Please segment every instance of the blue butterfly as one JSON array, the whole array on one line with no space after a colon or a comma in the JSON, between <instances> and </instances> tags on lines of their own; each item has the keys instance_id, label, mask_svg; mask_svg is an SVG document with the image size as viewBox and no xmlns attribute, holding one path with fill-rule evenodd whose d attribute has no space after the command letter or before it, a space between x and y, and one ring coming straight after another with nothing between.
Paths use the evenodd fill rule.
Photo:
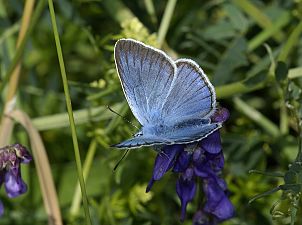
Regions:
<instances>
[{"instance_id":1,"label":"blue butterfly","mask_svg":"<svg viewBox=\"0 0 302 225\"><path fill-rule=\"evenodd\" d=\"M216 102L216 97L214 88L201 68L193 61L189 59L180 59L173 61L167 54L160 50L156 49L141 42L131 39L121 39L116 42L114 50L115 63L124 93L132 112L142 126L141 130L132 138L113 146L119 148L138 148L144 146L163 145L184 144L198 141L206 137L221 127L221 123L211 123L210 117L215 112Z\"/></svg>"}]
</instances>

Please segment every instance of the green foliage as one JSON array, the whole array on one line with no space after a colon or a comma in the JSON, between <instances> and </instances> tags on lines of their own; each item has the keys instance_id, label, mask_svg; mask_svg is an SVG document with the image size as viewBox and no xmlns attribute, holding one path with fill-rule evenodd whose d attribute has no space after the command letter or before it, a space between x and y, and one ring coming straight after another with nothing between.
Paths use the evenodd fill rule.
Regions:
<instances>
[{"instance_id":1,"label":"green foliage","mask_svg":"<svg viewBox=\"0 0 302 225\"><path fill-rule=\"evenodd\" d=\"M293 220L300 225L302 216L300 195L301 191L301 154L296 154L301 151L302 87L302 27L301 23L302 1L253 1L243 0L221 1L180 1L176 4L162 49L174 58L186 57L195 60L204 70L216 88L219 104L229 109L232 115L222 129L222 139L226 162L224 173L230 192L230 197L236 208L236 217L224 223L229 225L288 224ZM175 192L175 174L169 173L159 182L155 183L152 193L146 194L145 187L152 174L152 167L156 153L150 149L133 150L114 172L113 168L123 153L109 146L130 137L136 130L121 118L107 110L108 105L138 126L125 100L116 72L113 57L113 47L117 39L127 37L136 39L158 48L157 34L167 2L159 0L133 1L128 0L74 1L55 1L56 16L73 106L81 155L84 161L91 143L95 141L97 145L86 180L92 224L179 224L180 205ZM70 224L84 224L84 212L81 207L71 216L70 209L75 193L77 179L68 120L58 62L48 8L46 4L27 40L23 54L21 79L18 90L17 107L30 114L34 124L41 132L52 168L63 217ZM23 174L29 186L28 193L20 198L8 199L1 193L0 197L5 206L5 215L0 219L2 224L46 224L47 220L35 167L32 163ZM3 111L7 88L6 77L17 51L16 42L21 19L24 1L0 1L0 72L2 96L0 107ZM26 133L20 126L16 126L11 141L30 145ZM197 200L189 205L186 225L190 223L198 204ZM262 193L265 197L248 204L249 200ZM249 170L256 170L258 174L249 174Z\"/></svg>"}]
</instances>

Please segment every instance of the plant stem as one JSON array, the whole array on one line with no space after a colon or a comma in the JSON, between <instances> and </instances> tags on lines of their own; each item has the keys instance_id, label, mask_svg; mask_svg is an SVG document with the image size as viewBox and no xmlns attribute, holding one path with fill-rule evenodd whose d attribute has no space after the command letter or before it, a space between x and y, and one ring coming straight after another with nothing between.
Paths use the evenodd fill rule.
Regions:
<instances>
[{"instance_id":1,"label":"plant stem","mask_svg":"<svg viewBox=\"0 0 302 225\"><path fill-rule=\"evenodd\" d=\"M235 107L245 115L251 119L271 135L271 136L276 138L276 137L280 136L280 133L278 127L267 118L258 111L253 108L237 97L235 97L234 100Z\"/></svg>"},{"instance_id":2,"label":"plant stem","mask_svg":"<svg viewBox=\"0 0 302 225\"><path fill-rule=\"evenodd\" d=\"M20 41L20 44L13 58L12 62L11 62L4 78L1 84L0 89L0 93L2 93L4 88L6 84L9 80L22 55L26 44L28 39L36 24L44 8L46 1L44 0L40 0L38 3L34 13L33 13L32 17L31 22L26 33L25 34L24 38Z\"/></svg>"},{"instance_id":3,"label":"plant stem","mask_svg":"<svg viewBox=\"0 0 302 225\"><path fill-rule=\"evenodd\" d=\"M21 24L19 35L17 41L17 50L20 46L23 39L24 41L25 35L29 27L30 21L32 14L33 9L35 1L33 0L27 0L24 8L24 12ZM14 97L16 92L20 75L21 66L21 62L19 59L14 69L10 78L9 86L8 91L7 97L6 98L8 103L13 97Z\"/></svg>"},{"instance_id":4,"label":"plant stem","mask_svg":"<svg viewBox=\"0 0 302 225\"><path fill-rule=\"evenodd\" d=\"M302 21L299 22L299 23L292 32L289 36L278 57L278 61L285 61L288 57L291 52L297 44L299 40L300 36L300 35L302 32Z\"/></svg>"},{"instance_id":5,"label":"plant stem","mask_svg":"<svg viewBox=\"0 0 302 225\"><path fill-rule=\"evenodd\" d=\"M298 209L299 202L300 198L299 196L295 196L293 200L292 201L290 210L290 214L291 220L290 225L294 225L296 221L296 217Z\"/></svg>"},{"instance_id":6,"label":"plant stem","mask_svg":"<svg viewBox=\"0 0 302 225\"><path fill-rule=\"evenodd\" d=\"M244 84L243 81L240 81L236 82L220 86L216 87L215 86L216 94L216 95L218 99L224 99L236 94L241 94L246 93L263 88L265 86L266 82L264 81L258 85L250 86Z\"/></svg>"},{"instance_id":7,"label":"plant stem","mask_svg":"<svg viewBox=\"0 0 302 225\"><path fill-rule=\"evenodd\" d=\"M155 11L154 4L152 0L144 0L145 6L147 11L150 16L152 22L155 26L157 23L157 19Z\"/></svg>"},{"instance_id":8,"label":"plant stem","mask_svg":"<svg viewBox=\"0 0 302 225\"><path fill-rule=\"evenodd\" d=\"M76 162L78 177L80 183L82 194L84 210L85 214L86 222L87 225L91 225L91 220L89 212L88 198L87 197L85 184L83 176L82 166L81 161L79 149L77 137L75 124L73 115L71 99L70 97L68 83L65 68L63 56L60 41L58 32L57 27L55 13L54 9L53 2L52 0L48 0L49 9L50 13L53 30L56 45L58 57L61 73L65 96L67 109L68 112L71 131L74 149L75 158Z\"/></svg>"},{"instance_id":9,"label":"plant stem","mask_svg":"<svg viewBox=\"0 0 302 225\"><path fill-rule=\"evenodd\" d=\"M165 9L164 15L159 28L157 42L158 40L159 47L161 47L166 36L170 23L175 7L177 0L169 0Z\"/></svg>"},{"instance_id":10,"label":"plant stem","mask_svg":"<svg viewBox=\"0 0 302 225\"><path fill-rule=\"evenodd\" d=\"M97 142L96 140L92 140L89 146L87 154L84 162L83 169L83 173L85 181L86 181L91 168L91 166L93 161L97 146ZM73 199L72 204L70 208L70 213L71 217L75 217L78 213L80 205L81 199L81 191L79 183L76 186L76 187Z\"/></svg>"},{"instance_id":11,"label":"plant stem","mask_svg":"<svg viewBox=\"0 0 302 225\"><path fill-rule=\"evenodd\" d=\"M121 24L123 21L135 18L135 16L131 11L130 9L126 7L122 1L118 0L113 0L115 1L109 0L102 0L101 2L106 10L112 18L116 21Z\"/></svg>"},{"instance_id":12,"label":"plant stem","mask_svg":"<svg viewBox=\"0 0 302 225\"><path fill-rule=\"evenodd\" d=\"M48 225L63 225L60 209L57 192L56 191L51 170L51 169L46 150L41 137L37 129L33 126L32 122L28 116L28 115L23 112L19 110L15 110L9 114L25 128L30 139L32 152L33 153L34 161L39 180L41 192L42 194L45 210L48 216Z\"/></svg>"},{"instance_id":13,"label":"plant stem","mask_svg":"<svg viewBox=\"0 0 302 225\"><path fill-rule=\"evenodd\" d=\"M28 37L30 32L33 28L37 20L36 19L40 14L41 10L41 6L43 2L39 4L35 11L33 18L31 19L35 0L29 0L25 2L21 25L18 37L17 44L17 50L12 62L10 65L5 77L0 88L0 93L2 93L4 87L9 80L8 91L4 107L4 111L1 119L0 134L0 147L9 143L13 127L13 123L10 118L3 116L9 113L14 110L16 101L15 97L16 91L18 86L21 67L21 63L20 59L22 55L26 41Z\"/></svg>"},{"instance_id":14,"label":"plant stem","mask_svg":"<svg viewBox=\"0 0 302 225\"><path fill-rule=\"evenodd\" d=\"M262 10L255 6L252 2L253 1L245 0L232 0L233 3L242 9L243 9L243 11L256 21L256 22L260 27L265 28L269 28L273 26L274 26L272 22L269 17L265 14L264 14ZM273 38L278 41L280 42L284 37L285 35L281 32L283 31L280 31L274 35Z\"/></svg>"},{"instance_id":15,"label":"plant stem","mask_svg":"<svg viewBox=\"0 0 302 225\"><path fill-rule=\"evenodd\" d=\"M298 129L298 134L299 132L298 136L299 140L298 138L298 151L297 156L295 161L298 162L302 162L302 122L299 116L298 112L296 112Z\"/></svg>"},{"instance_id":16,"label":"plant stem","mask_svg":"<svg viewBox=\"0 0 302 225\"><path fill-rule=\"evenodd\" d=\"M278 32L286 25L291 21L291 18L290 13L286 12L282 14L274 24L273 26L269 26L269 27L265 29L256 36L250 41L249 40L248 48L248 52L250 52L252 51L262 44L268 39Z\"/></svg>"}]
</instances>

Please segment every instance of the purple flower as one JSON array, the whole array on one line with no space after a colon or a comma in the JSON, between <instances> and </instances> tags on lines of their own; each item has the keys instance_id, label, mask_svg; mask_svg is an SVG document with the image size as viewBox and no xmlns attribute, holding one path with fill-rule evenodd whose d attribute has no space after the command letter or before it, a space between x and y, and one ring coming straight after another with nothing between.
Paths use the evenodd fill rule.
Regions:
<instances>
[{"instance_id":1,"label":"purple flower","mask_svg":"<svg viewBox=\"0 0 302 225\"><path fill-rule=\"evenodd\" d=\"M181 175L176 184L176 190L179 197L181 201L181 221L183 221L185 219L186 209L188 202L192 201L195 195L196 191L196 184L194 180L194 172L192 168L187 168L185 172L182 174Z\"/></svg>"},{"instance_id":2,"label":"purple flower","mask_svg":"<svg viewBox=\"0 0 302 225\"><path fill-rule=\"evenodd\" d=\"M19 196L27 191L27 186L23 180L21 174L20 163L29 163L32 159L32 158L27 149L23 146L19 144L14 144L0 148L0 188L4 182L4 184L7 195L9 198L13 198ZM0 200L0 217L4 212L4 208L2 203Z\"/></svg>"},{"instance_id":3,"label":"purple flower","mask_svg":"<svg viewBox=\"0 0 302 225\"><path fill-rule=\"evenodd\" d=\"M197 185L196 183L198 179L202 179L202 187L205 199L205 203L202 209L197 211L193 219L193 225L213 225L230 218L234 216L234 207L228 198L226 182L220 177L220 175L224 165L224 160L221 143L220 134L218 130L217 130L197 143L182 145L176 145L164 146L161 152L157 155L154 166L153 175L147 187L146 192L150 191L155 181L160 180L167 171L171 169L176 173L180 173L179 178L176 184L176 190L181 202L181 221L185 219L187 204L193 200L197 190ZM229 113L227 109L221 108L215 112L211 119L211 122L220 123L224 122L229 118Z\"/></svg>"}]
</instances>

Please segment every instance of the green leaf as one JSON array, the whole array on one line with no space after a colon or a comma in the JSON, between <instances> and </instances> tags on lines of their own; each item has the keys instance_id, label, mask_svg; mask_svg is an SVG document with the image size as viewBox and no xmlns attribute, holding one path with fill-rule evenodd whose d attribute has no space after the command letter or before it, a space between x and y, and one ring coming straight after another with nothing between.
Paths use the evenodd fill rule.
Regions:
<instances>
[{"instance_id":1,"label":"green leaf","mask_svg":"<svg viewBox=\"0 0 302 225\"><path fill-rule=\"evenodd\" d=\"M234 27L236 29L242 32L246 31L248 28L249 22L248 20L241 10L235 5L228 3L226 4L224 4L224 8L228 17L229 17L231 23Z\"/></svg>"},{"instance_id":2,"label":"green leaf","mask_svg":"<svg viewBox=\"0 0 302 225\"><path fill-rule=\"evenodd\" d=\"M285 185L280 185L280 189L284 191L290 191L296 193L297 193L301 192L302 188L302 184L283 184Z\"/></svg>"},{"instance_id":3,"label":"green leaf","mask_svg":"<svg viewBox=\"0 0 302 225\"><path fill-rule=\"evenodd\" d=\"M287 63L281 62L283 61L278 61L276 67L275 72L276 80L279 82L284 81L287 77L288 72L288 68L286 64Z\"/></svg>"},{"instance_id":4,"label":"green leaf","mask_svg":"<svg viewBox=\"0 0 302 225\"><path fill-rule=\"evenodd\" d=\"M224 39L232 37L234 37L236 33L234 29L232 24L230 22L223 20L221 20L216 24L212 26L210 26L204 31L203 35L206 40L214 40L218 41Z\"/></svg>"},{"instance_id":5,"label":"green leaf","mask_svg":"<svg viewBox=\"0 0 302 225\"><path fill-rule=\"evenodd\" d=\"M248 203L250 204L254 201L260 198L267 196L280 190L282 189L280 187L276 187L266 192L259 194L255 196L251 199L250 199Z\"/></svg>"},{"instance_id":6,"label":"green leaf","mask_svg":"<svg viewBox=\"0 0 302 225\"><path fill-rule=\"evenodd\" d=\"M297 173L296 173L292 171L287 171L289 172L286 172L284 176L284 180L285 184L295 184L297 181Z\"/></svg>"},{"instance_id":7,"label":"green leaf","mask_svg":"<svg viewBox=\"0 0 302 225\"><path fill-rule=\"evenodd\" d=\"M259 72L255 75L247 78L244 82L245 85L250 86L254 86L258 84L259 84L265 80L266 80L268 73L266 70L263 70Z\"/></svg>"},{"instance_id":8,"label":"green leaf","mask_svg":"<svg viewBox=\"0 0 302 225\"><path fill-rule=\"evenodd\" d=\"M247 47L246 39L241 37L232 42L229 47L225 52L219 63L215 71L214 72L213 81L215 85L220 85L224 84L230 80L233 76L232 72L233 73L235 69L241 66L247 65L248 63L245 54Z\"/></svg>"}]
</instances>

